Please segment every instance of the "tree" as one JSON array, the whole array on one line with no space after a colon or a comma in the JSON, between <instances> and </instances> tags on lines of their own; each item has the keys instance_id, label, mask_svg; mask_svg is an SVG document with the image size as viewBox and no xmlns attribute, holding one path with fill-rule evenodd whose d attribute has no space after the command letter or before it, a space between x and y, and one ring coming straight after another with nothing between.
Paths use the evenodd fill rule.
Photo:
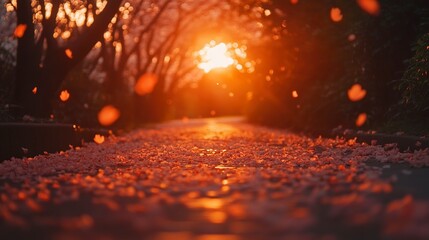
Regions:
<instances>
[{"instance_id":1,"label":"tree","mask_svg":"<svg viewBox=\"0 0 429 240\"><path fill-rule=\"evenodd\" d=\"M325 0L291 1L274 0L266 1L262 7L269 10L266 15L267 21L265 35L273 37L264 51L259 51L262 63L256 72L256 100L253 105L253 120L273 124L277 124L302 130L328 131L337 126L354 127L357 115L363 112L368 113L370 125L389 121L388 110L397 102L400 95L394 88L394 81L400 79L406 68L404 61L412 56L411 45L419 35L419 24L427 13L428 1L420 0L403 1L399 0L380 0L374 1L379 8L372 12L359 5L359 1L337 1ZM347 95L348 89L358 82L369 93L361 102L350 102ZM335 22L330 15L333 9L341 10L341 19ZM297 91L300 97L293 97L293 91ZM269 76L270 81L266 81L265 76Z\"/></svg>"},{"instance_id":2,"label":"tree","mask_svg":"<svg viewBox=\"0 0 429 240\"><path fill-rule=\"evenodd\" d=\"M206 43L215 38L222 42L239 38L244 40L241 28L256 23L254 19L244 17L247 13L238 11L237 6L243 7L244 1L206 1L182 0L178 1L166 0L130 0L121 5L121 1L95 0L76 1L68 0L41 0L23 1L11 0L7 5L8 11L15 10L17 18L17 30L24 28L23 34L18 36L17 57L17 77L15 93L15 102L23 107L24 113L39 117L48 117L51 113L51 103L59 94L59 89L67 75L78 63L84 61L93 69L98 82L103 82L104 86L106 104L117 104L135 94L134 98L146 99L148 108L163 108L159 102L167 102L173 92L187 81L195 81L202 77L203 73L197 66L195 54ZM140 77L148 73L156 75L158 80L152 92L143 96L138 96L131 90ZM231 36L222 40L219 36L228 31ZM253 29L250 29L246 38L250 40L253 36ZM203 41L198 42L202 35L207 37ZM252 1L252 5L260 1ZM125 107L131 106L125 103Z\"/></svg>"},{"instance_id":3,"label":"tree","mask_svg":"<svg viewBox=\"0 0 429 240\"><path fill-rule=\"evenodd\" d=\"M51 102L56 96L60 86L69 72L86 57L96 43L101 40L108 26L117 13L122 1L110 0L95 0L77 1L55 0L48 1L40 0L16 0L16 6L11 3L16 9L17 23L17 28L24 30L22 35L18 34L15 99L16 104L23 106L23 113L38 117L48 117L52 111Z\"/></svg>"},{"instance_id":4,"label":"tree","mask_svg":"<svg viewBox=\"0 0 429 240\"><path fill-rule=\"evenodd\" d=\"M201 78L203 74L202 70L197 68L195 53L209 41L222 35L232 35L226 40L237 39L243 39L242 31L237 31L238 25L242 28L249 23L231 12L233 3L227 1L223 2L215 1L193 1L185 0L181 1L159 0L157 1L130 1L123 6L132 9L127 17L118 16L120 20L110 26L108 37L104 38L98 53L101 68L95 68L102 71L106 77L104 81L106 101L120 107L124 117L130 122L130 111L134 112L134 119L140 121L154 121L162 119L175 91L187 81L195 81ZM151 92L147 92L142 96L133 91L133 87L138 83L139 79L147 74L152 74L157 80ZM236 27L232 31L232 26ZM202 37L203 42L199 41Z\"/></svg>"}]
</instances>

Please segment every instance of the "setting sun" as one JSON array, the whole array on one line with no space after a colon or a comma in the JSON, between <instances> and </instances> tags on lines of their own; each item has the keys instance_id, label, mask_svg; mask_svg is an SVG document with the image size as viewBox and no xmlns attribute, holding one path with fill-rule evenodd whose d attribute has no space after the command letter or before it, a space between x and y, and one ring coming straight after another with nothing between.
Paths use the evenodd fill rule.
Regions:
<instances>
[{"instance_id":1,"label":"setting sun","mask_svg":"<svg viewBox=\"0 0 429 240\"><path fill-rule=\"evenodd\" d=\"M226 68L234 64L234 60L231 55L228 51L228 47L225 43L221 43L217 44L213 41L209 44L208 44L202 49L198 52L202 62L198 64L198 67L203 70L207 73L215 69L222 68Z\"/></svg>"}]
</instances>

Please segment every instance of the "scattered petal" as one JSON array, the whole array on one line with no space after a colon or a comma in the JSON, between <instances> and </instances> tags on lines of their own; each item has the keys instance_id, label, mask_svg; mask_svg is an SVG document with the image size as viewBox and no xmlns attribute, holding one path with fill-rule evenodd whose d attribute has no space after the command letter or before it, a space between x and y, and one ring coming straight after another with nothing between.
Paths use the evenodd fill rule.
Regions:
<instances>
[{"instance_id":1,"label":"scattered petal","mask_svg":"<svg viewBox=\"0 0 429 240\"><path fill-rule=\"evenodd\" d=\"M405 195L404 198L392 201L393 202L390 202L386 209L387 212L401 211L403 208L409 205L413 202L413 197L410 195Z\"/></svg>"},{"instance_id":2,"label":"scattered petal","mask_svg":"<svg viewBox=\"0 0 429 240\"><path fill-rule=\"evenodd\" d=\"M93 137L95 138L93 139L95 143L100 144L101 144L105 141L105 137L103 135L97 134Z\"/></svg>"},{"instance_id":3,"label":"scattered petal","mask_svg":"<svg viewBox=\"0 0 429 240\"><path fill-rule=\"evenodd\" d=\"M121 227L121 231L149 230L157 240L158 233L165 231L170 234L159 239L173 239L177 229L181 239L244 239L254 232L266 235L281 233L285 239L316 239L320 236L312 231L326 220L330 229L338 222L344 222L346 227L338 230L357 230L367 226L379 226L367 236L373 238L428 239L429 200L408 195L395 201L388 201L390 197L424 190L426 184L415 184L416 189L397 189L394 178L385 178L381 167L370 166L367 161L371 157L384 168L405 162L412 165L429 166L429 151L399 152L393 147L386 148L359 143L354 139L312 137L292 133L286 130L273 129L232 121L211 119L207 120L193 120L183 125L180 120L132 131L121 136L109 138L108 144L101 145L91 144L63 152L37 156L33 158L11 159L0 164L1 187L0 200L0 219L8 226L28 224L30 228L22 228L30 234L43 229L43 234L55 237L62 236L102 238L114 237L117 229L98 229L100 225ZM198 233L195 238L191 229L200 226L212 228L231 227L232 234ZM400 175L397 182L409 177ZM427 170L410 168L414 172ZM74 205L75 212L66 209ZM289 235L285 230L291 230L293 235ZM324 212L320 216L320 206ZM336 238L326 235L326 239Z\"/></svg>"}]
</instances>

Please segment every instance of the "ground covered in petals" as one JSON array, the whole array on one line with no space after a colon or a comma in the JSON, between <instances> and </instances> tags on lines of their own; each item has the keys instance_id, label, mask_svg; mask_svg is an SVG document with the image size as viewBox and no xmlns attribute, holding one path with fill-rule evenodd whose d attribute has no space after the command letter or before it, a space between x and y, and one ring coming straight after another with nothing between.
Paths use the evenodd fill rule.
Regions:
<instances>
[{"instance_id":1,"label":"ground covered in petals","mask_svg":"<svg viewBox=\"0 0 429 240\"><path fill-rule=\"evenodd\" d=\"M139 130L120 137L110 137L101 144L92 143L63 152L22 159L14 159L0 163L0 231L3 239L169 239L228 240L251 239L429 239L429 152L425 150L407 153L400 152L393 146L374 146L358 143L353 140L314 138L293 134L286 131L254 126L230 119L212 119L162 124Z\"/></svg>"}]
</instances>

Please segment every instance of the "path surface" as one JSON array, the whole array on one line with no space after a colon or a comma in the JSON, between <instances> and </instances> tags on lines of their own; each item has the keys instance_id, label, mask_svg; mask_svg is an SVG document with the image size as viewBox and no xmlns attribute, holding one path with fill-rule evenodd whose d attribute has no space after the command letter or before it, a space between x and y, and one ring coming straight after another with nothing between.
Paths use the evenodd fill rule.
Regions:
<instances>
[{"instance_id":1,"label":"path surface","mask_svg":"<svg viewBox=\"0 0 429 240\"><path fill-rule=\"evenodd\" d=\"M429 152L400 153L391 146L370 146L340 139L309 138L278 130L249 125L232 119L197 120L186 123L174 122L136 131L121 137L112 137L99 145L93 143L61 153L44 155L26 159L16 159L0 164L0 229L1 239L164 239L228 240L251 239L429 239Z\"/></svg>"}]
</instances>

